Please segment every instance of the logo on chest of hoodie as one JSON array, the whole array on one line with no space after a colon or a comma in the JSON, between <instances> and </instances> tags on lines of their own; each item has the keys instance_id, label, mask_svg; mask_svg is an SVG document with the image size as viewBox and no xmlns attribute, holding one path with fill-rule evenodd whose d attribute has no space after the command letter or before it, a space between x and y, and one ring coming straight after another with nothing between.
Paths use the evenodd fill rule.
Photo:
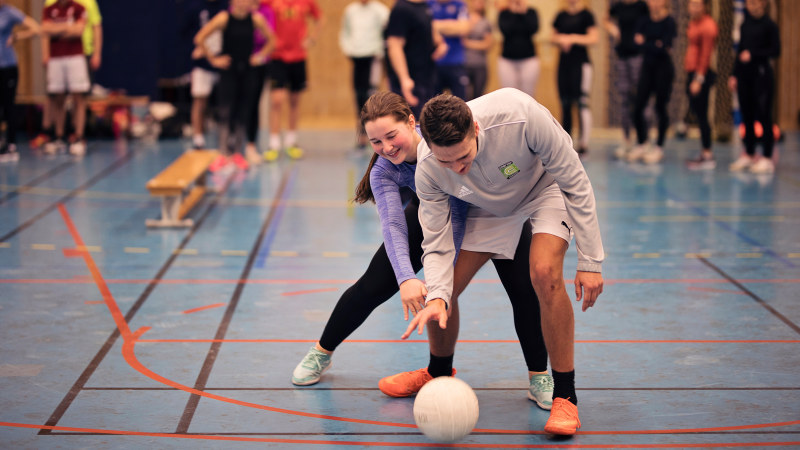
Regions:
<instances>
[{"instance_id":1,"label":"logo on chest of hoodie","mask_svg":"<svg viewBox=\"0 0 800 450\"><path fill-rule=\"evenodd\" d=\"M510 179L521 171L516 165L516 164L510 161L498 167L501 172L506 178L506 179Z\"/></svg>"}]
</instances>

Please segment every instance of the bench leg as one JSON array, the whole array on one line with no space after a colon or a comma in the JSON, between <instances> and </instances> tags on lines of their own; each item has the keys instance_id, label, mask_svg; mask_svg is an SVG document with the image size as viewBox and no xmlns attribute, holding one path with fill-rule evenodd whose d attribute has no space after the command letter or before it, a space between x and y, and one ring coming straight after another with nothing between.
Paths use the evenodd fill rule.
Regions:
<instances>
[{"instance_id":1,"label":"bench leg","mask_svg":"<svg viewBox=\"0 0 800 450\"><path fill-rule=\"evenodd\" d=\"M157 220L153 219L146 219L146 226L151 227L191 227L194 223L192 219L180 219L180 212L182 201L182 195L176 196L161 196L161 219Z\"/></svg>"}]
</instances>

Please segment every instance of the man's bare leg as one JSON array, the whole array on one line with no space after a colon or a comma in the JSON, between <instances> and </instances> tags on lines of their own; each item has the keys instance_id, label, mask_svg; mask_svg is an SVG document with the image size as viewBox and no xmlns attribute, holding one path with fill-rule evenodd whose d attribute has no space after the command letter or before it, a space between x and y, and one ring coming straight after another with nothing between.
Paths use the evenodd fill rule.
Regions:
<instances>
[{"instance_id":1,"label":"man's bare leg","mask_svg":"<svg viewBox=\"0 0 800 450\"><path fill-rule=\"evenodd\" d=\"M491 253L481 253L461 250L454 269L454 283L448 321L445 329L440 328L438 322L433 321L428 324L428 335L431 354L438 356L453 356L459 330L459 317L458 298L478 271L491 257Z\"/></svg>"},{"instance_id":2,"label":"man's bare leg","mask_svg":"<svg viewBox=\"0 0 800 450\"><path fill-rule=\"evenodd\" d=\"M552 369L559 372L569 372L574 370L574 317L571 303L567 293L563 276L563 265L568 243L559 237L549 234L539 233L533 235L530 254L530 260L531 280L540 302L542 326L543 333L551 364Z\"/></svg>"}]
</instances>

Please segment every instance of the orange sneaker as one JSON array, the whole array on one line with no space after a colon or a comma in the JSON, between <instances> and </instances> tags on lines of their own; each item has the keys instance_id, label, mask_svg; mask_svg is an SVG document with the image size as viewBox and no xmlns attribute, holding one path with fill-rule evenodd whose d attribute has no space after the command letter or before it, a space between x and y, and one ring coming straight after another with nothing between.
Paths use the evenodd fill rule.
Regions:
<instances>
[{"instance_id":1,"label":"orange sneaker","mask_svg":"<svg viewBox=\"0 0 800 450\"><path fill-rule=\"evenodd\" d=\"M570 436L575 434L581 425L578 415L578 407L565 398L554 398L551 411L550 416L544 427L544 431L549 434Z\"/></svg>"},{"instance_id":2,"label":"orange sneaker","mask_svg":"<svg viewBox=\"0 0 800 450\"><path fill-rule=\"evenodd\" d=\"M400 373L382 378L379 382L379 389L385 394L392 397L408 397L415 394L421 389L424 384L433 379L426 368L422 368L417 370ZM453 369L451 374L454 376L457 370Z\"/></svg>"}]
</instances>

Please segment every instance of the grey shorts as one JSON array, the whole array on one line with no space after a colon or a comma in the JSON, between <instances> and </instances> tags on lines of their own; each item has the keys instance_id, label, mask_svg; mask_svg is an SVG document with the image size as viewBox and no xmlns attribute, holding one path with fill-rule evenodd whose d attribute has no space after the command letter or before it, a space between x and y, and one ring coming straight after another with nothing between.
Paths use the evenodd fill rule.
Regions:
<instances>
[{"instance_id":1,"label":"grey shorts","mask_svg":"<svg viewBox=\"0 0 800 450\"><path fill-rule=\"evenodd\" d=\"M557 184L555 182L532 201L523 207L518 214L502 217L495 216L477 207L470 208L467 219L465 234L461 249L477 252L486 252L495 254L494 259L513 259L523 225L525 220L529 220L532 227L532 234L544 233L553 235L561 238L568 243L572 240L572 225L567 213L563 196Z\"/></svg>"}]
</instances>

